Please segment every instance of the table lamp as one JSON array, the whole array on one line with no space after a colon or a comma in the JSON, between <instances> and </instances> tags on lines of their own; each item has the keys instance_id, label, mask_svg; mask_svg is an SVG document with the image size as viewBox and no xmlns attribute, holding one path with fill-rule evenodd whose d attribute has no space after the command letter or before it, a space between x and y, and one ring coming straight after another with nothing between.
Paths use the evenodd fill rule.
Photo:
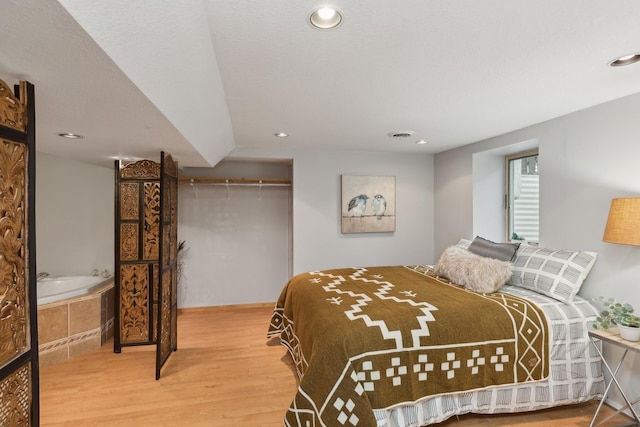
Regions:
<instances>
[{"instance_id":1,"label":"table lamp","mask_svg":"<svg viewBox=\"0 0 640 427\"><path fill-rule=\"evenodd\" d=\"M640 196L633 198L616 198L612 199L607 222L603 237L603 241L611 243L640 246Z\"/></svg>"}]
</instances>

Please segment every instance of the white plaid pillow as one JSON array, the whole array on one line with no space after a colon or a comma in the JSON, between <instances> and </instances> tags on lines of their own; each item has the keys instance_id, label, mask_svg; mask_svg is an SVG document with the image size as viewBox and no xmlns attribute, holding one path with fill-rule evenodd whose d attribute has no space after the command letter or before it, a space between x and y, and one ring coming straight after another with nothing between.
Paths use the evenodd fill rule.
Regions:
<instances>
[{"instance_id":1,"label":"white plaid pillow","mask_svg":"<svg viewBox=\"0 0 640 427\"><path fill-rule=\"evenodd\" d=\"M563 302L570 302L579 291L583 283L596 261L597 253L592 252L556 250L526 245L522 245L519 249L513 265L511 277L508 284L525 288L553 298Z\"/></svg>"}]
</instances>

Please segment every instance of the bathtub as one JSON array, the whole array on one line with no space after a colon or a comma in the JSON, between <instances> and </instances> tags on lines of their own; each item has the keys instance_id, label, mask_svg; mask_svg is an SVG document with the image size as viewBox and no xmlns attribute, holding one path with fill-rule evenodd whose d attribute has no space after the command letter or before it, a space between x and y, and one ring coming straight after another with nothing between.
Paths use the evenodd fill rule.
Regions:
<instances>
[{"instance_id":1,"label":"bathtub","mask_svg":"<svg viewBox=\"0 0 640 427\"><path fill-rule=\"evenodd\" d=\"M48 277L37 280L37 304L42 305L82 295L87 294L107 281L112 279L98 276L61 276L57 277Z\"/></svg>"},{"instance_id":2,"label":"bathtub","mask_svg":"<svg viewBox=\"0 0 640 427\"><path fill-rule=\"evenodd\" d=\"M48 277L37 281L38 345L40 367L63 361L101 347L113 337L114 327L114 305L115 293L113 277L106 278L99 276L63 276L59 277Z\"/></svg>"}]
</instances>

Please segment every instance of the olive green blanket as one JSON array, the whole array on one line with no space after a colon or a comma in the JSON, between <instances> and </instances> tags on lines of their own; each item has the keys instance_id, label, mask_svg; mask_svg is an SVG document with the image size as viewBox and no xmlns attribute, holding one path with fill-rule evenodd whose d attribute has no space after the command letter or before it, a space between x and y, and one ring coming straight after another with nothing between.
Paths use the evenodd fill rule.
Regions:
<instances>
[{"instance_id":1,"label":"olive green blanket","mask_svg":"<svg viewBox=\"0 0 640 427\"><path fill-rule=\"evenodd\" d=\"M301 274L291 279L282 292L272 316L268 337L280 335L281 343L289 349L300 378L299 389L285 417L285 426L376 426L373 411L439 394L475 390L493 386L541 380L548 376L548 329L543 312L530 301L499 292L485 295L474 293L436 277L429 268L420 266L392 266L328 270Z\"/></svg>"}]
</instances>

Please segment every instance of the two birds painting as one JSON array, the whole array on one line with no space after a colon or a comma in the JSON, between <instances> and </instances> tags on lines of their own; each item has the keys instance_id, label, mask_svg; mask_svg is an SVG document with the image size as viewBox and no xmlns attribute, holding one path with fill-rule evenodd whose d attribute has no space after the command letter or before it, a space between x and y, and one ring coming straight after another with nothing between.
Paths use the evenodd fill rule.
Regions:
<instances>
[{"instance_id":1,"label":"two birds painting","mask_svg":"<svg viewBox=\"0 0 640 427\"><path fill-rule=\"evenodd\" d=\"M395 232L395 198L395 176L346 175L342 175L341 232L345 234L358 233L368 233Z\"/></svg>"},{"instance_id":2,"label":"two birds painting","mask_svg":"<svg viewBox=\"0 0 640 427\"><path fill-rule=\"evenodd\" d=\"M364 215L369 198L370 197L364 194L359 195L354 197L350 200L348 207L348 211L351 216L356 217L361 217ZM385 212L387 207L387 203L385 198L380 194L376 194L373 199L371 206L377 219L381 220Z\"/></svg>"}]
</instances>

